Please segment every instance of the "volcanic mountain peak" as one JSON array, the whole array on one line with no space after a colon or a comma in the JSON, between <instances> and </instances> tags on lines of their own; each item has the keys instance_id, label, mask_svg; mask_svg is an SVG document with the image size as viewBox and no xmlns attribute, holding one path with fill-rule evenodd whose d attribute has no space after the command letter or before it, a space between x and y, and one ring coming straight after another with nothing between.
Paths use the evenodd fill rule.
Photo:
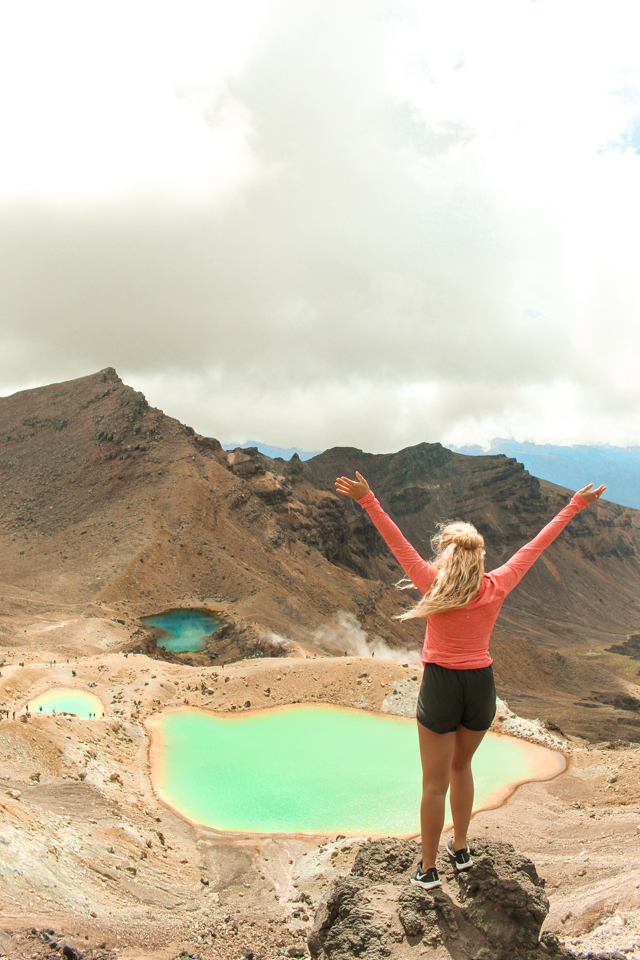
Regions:
<instances>
[{"instance_id":1,"label":"volcanic mountain peak","mask_svg":"<svg viewBox=\"0 0 640 960\"><path fill-rule=\"evenodd\" d=\"M0 618L6 644L13 644L25 618L55 610L92 618L107 610L125 619L176 606L211 606L228 622L226 656L237 657L287 639L330 654L352 649L354 629L396 648L419 648L425 625L393 619L416 598L393 589L402 572L361 508L334 493L334 477L359 470L415 547L428 557L435 524L458 517L473 522L487 539L488 568L503 561L531 537L568 501L568 492L530 476L518 462L504 456L464 456L435 443L421 443L392 454L371 454L352 448L332 448L308 461L272 459L251 448L225 452L217 440L202 436L148 404L144 396L124 384L111 367L90 376L0 398ZM530 688L545 696L557 649L591 653L621 642L638 628L640 515L635 511L602 501L576 517L505 604L495 644L498 674L517 710L523 706L509 684L521 687L522 659L537 671ZM586 699L606 688L601 671L584 660L592 689L580 673L580 696ZM630 659L611 654L618 668ZM564 680L564 698L576 694Z\"/></svg>"}]
</instances>

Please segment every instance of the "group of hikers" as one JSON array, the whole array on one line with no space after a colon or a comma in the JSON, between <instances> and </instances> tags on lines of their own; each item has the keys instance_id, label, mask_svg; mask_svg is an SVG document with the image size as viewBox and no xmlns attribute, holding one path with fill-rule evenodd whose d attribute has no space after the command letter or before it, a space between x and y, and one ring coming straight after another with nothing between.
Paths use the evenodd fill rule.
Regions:
<instances>
[{"instance_id":1,"label":"group of hikers","mask_svg":"<svg viewBox=\"0 0 640 960\"><path fill-rule=\"evenodd\" d=\"M444 825L446 793L449 789L454 833L445 847L458 872L473 867L467 836L475 796L471 762L496 714L496 694L489 645L492 630L506 596L512 591L533 564L579 511L600 498L607 487L590 484L574 494L569 504L530 542L521 548L506 563L489 573L485 571L484 539L472 524L458 521L441 525L433 538L434 559L428 563L413 548L381 506L362 475L356 472L356 480L340 476L336 481L336 492L353 499L365 509L405 572L409 586L415 586L423 597L398 619L427 618L422 658L424 670L417 704L417 723L423 779L420 812L422 858L411 877L411 883L428 890L441 885L435 861Z\"/></svg>"}]
</instances>

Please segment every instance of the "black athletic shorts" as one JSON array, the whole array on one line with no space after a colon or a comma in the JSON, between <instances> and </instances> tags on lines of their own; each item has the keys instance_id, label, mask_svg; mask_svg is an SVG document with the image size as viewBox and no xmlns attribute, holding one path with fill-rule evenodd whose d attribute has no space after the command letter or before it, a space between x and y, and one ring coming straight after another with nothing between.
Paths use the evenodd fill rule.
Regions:
<instances>
[{"instance_id":1,"label":"black athletic shorts","mask_svg":"<svg viewBox=\"0 0 640 960\"><path fill-rule=\"evenodd\" d=\"M496 713L496 693L492 666L476 669L457 670L446 668L434 663L426 663L418 698L417 721L435 733L444 734L456 731L458 724L476 732L485 731L490 727Z\"/></svg>"}]
</instances>

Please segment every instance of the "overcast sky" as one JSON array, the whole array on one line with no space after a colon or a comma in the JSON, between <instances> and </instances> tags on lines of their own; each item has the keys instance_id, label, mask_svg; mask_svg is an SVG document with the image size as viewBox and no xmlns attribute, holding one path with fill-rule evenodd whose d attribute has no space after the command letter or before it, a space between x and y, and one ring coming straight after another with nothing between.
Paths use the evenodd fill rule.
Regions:
<instances>
[{"instance_id":1,"label":"overcast sky","mask_svg":"<svg viewBox=\"0 0 640 960\"><path fill-rule=\"evenodd\" d=\"M0 0L0 394L92 373L109 365L165 412L224 442L250 440L309 449L350 444L381 453L424 440L482 445L495 436L548 443L640 444L640 67L636 0L397 0L124 0Z\"/></svg>"}]
</instances>

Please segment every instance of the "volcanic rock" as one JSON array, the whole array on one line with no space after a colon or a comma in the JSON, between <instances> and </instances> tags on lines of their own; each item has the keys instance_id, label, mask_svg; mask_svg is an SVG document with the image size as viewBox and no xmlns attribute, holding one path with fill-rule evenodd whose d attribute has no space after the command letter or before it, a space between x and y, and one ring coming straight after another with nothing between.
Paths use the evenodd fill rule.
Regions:
<instances>
[{"instance_id":1,"label":"volcanic rock","mask_svg":"<svg viewBox=\"0 0 640 960\"><path fill-rule=\"evenodd\" d=\"M307 941L312 956L326 960L348 960L360 956L372 960L430 956L437 957L454 956L462 960L476 960L481 957L496 960L532 960L540 955L538 944L541 927L550 907L533 862L516 852L510 844L479 841L472 845L473 870L457 874L448 858L439 858L438 867L444 886L428 892L409 884L409 876L419 857L419 844L410 841L384 839L369 842L359 851L350 874L334 881L317 909L314 925ZM551 952L551 944L547 944L544 952Z\"/></svg>"}]
</instances>

